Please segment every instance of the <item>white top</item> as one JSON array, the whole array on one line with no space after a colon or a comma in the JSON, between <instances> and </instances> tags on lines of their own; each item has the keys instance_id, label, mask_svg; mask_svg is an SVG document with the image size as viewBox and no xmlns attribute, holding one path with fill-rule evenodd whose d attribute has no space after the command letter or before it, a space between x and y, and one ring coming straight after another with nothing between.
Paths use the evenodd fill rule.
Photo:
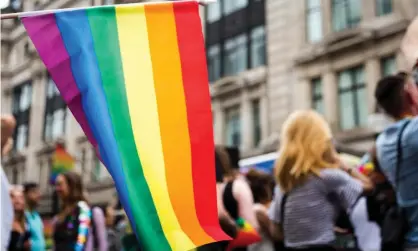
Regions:
<instances>
[{"instance_id":1,"label":"white top","mask_svg":"<svg viewBox=\"0 0 418 251\"><path fill-rule=\"evenodd\" d=\"M380 233L380 228L376 223L369 221L368 216L366 198L361 198L356 204L353 209L350 215L350 219L353 226L355 234L357 238L358 244L360 249L364 251L380 251L381 240Z\"/></svg>"},{"instance_id":2,"label":"white top","mask_svg":"<svg viewBox=\"0 0 418 251\"><path fill-rule=\"evenodd\" d=\"M1 250L7 250L9 242L10 234L12 229L13 215L13 208L9 194L9 184L6 176L4 172L2 167L0 166L1 185L0 192L0 196L1 204L0 208L1 212L0 222L1 226L1 233L0 244Z\"/></svg>"}]
</instances>

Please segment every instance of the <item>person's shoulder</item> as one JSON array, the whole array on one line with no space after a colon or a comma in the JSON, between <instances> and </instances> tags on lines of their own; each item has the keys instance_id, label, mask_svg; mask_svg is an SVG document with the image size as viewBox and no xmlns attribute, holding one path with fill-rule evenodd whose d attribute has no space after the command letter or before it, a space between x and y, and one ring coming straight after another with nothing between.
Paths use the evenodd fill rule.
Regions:
<instances>
[{"instance_id":1,"label":"person's shoulder","mask_svg":"<svg viewBox=\"0 0 418 251\"><path fill-rule=\"evenodd\" d=\"M338 168L326 168L322 170L321 169L320 178L323 180L329 185L332 186L337 186L342 182L346 181L350 176L344 171Z\"/></svg>"},{"instance_id":2,"label":"person's shoulder","mask_svg":"<svg viewBox=\"0 0 418 251\"><path fill-rule=\"evenodd\" d=\"M320 177L323 179L329 179L338 178L346 175L348 174L339 168L323 168L320 173Z\"/></svg>"}]
</instances>

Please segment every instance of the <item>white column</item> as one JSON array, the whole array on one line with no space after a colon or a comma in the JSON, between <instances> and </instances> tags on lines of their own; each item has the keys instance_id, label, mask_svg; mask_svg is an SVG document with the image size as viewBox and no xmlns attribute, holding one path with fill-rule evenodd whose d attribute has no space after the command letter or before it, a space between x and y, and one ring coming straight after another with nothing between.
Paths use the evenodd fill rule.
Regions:
<instances>
[{"instance_id":1,"label":"white column","mask_svg":"<svg viewBox=\"0 0 418 251\"><path fill-rule=\"evenodd\" d=\"M376 108L376 104L374 94L377 83L381 77L381 72L380 61L375 57L371 58L366 61L365 69L367 89L368 109L369 114L375 113L374 112Z\"/></svg>"},{"instance_id":2,"label":"white column","mask_svg":"<svg viewBox=\"0 0 418 251\"><path fill-rule=\"evenodd\" d=\"M327 69L327 72L322 76L323 84L324 101L325 111L325 117L333 130L340 128L338 122L339 117L338 94L338 87L337 78L335 73Z\"/></svg>"},{"instance_id":3,"label":"white column","mask_svg":"<svg viewBox=\"0 0 418 251\"><path fill-rule=\"evenodd\" d=\"M240 116L241 120L241 147L243 151L246 151L252 148L253 144L252 145L253 139L253 129L252 131L253 124L251 104L251 100L249 98L247 90L243 90L241 97L241 112Z\"/></svg>"},{"instance_id":4,"label":"white column","mask_svg":"<svg viewBox=\"0 0 418 251\"><path fill-rule=\"evenodd\" d=\"M46 78L45 73L41 75L35 75L32 83L32 87L31 108L29 134L29 144L32 146L42 144L42 138L44 126L44 117L46 97Z\"/></svg>"},{"instance_id":5,"label":"white column","mask_svg":"<svg viewBox=\"0 0 418 251\"><path fill-rule=\"evenodd\" d=\"M214 138L215 144L222 144L224 143L225 131L225 117L219 100L213 100L212 103L212 112L214 120Z\"/></svg>"},{"instance_id":6,"label":"white column","mask_svg":"<svg viewBox=\"0 0 418 251\"><path fill-rule=\"evenodd\" d=\"M301 109L307 109L311 108L311 87L310 85L311 83L309 79L300 79L293 89L293 94L292 92L293 99L293 103L294 107L296 110Z\"/></svg>"}]
</instances>

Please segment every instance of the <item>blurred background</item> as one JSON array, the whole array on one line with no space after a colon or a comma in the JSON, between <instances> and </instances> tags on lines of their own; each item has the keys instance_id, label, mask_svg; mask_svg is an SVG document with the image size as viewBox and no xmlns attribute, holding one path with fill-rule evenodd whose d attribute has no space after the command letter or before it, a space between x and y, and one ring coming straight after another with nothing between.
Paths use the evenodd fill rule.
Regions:
<instances>
[{"instance_id":1,"label":"blurred background","mask_svg":"<svg viewBox=\"0 0 418 251\"><path fill-rule=\"evenodd\" d=\"M312 108L322 113L331 125L335 135L335 141L340 151L348 155L360 156L370 148L378 132L389 122L376 106L373 95L375 84L383 76L407 69L399 45L408 24L418 13L418 0L220 0L201 8L202 26L206 41L209 78L208 82L211 92L215 143L229 147L235 163L242 168L254 166L271 171L279 142L279 130L286 116L295 109ZM74 157L77 171L82 173L93 203L104 203L115 197L114 187L109 174L96 157L92 148L60 96L18 19L1 21L1 113L13 113L17 120L13 153L3 160L3 166L11 183L20 184L26 181L35 181L41 185L43 199L40 211L45 214L50 213L52 188L48 182L51 169L51 157L58 142ZM136 2L140 1L84 0L10 0L1 2L2 13Z\"/></svg>"}]
</instances>

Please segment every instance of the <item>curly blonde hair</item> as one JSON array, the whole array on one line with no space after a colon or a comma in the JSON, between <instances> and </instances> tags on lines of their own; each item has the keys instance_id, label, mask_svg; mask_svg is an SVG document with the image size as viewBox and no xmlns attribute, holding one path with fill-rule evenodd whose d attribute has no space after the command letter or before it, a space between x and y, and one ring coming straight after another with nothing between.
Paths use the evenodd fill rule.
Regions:
<instances>
[{"instance_id":1,"label":"curly blonde hair","mask_svg":"<svg viewBox=\"0 0 418 251\"><path fill-rule=\"evenodd\" d=\"M320 170L324 168L337 167L337 154L332 142L332 135L330 127L321 115L314 111L310 110L297 111L288 116L282 127L278 161L277 160L275 169L277 181L283 191L288 192L294 188L304 183L310 175L319 175Z\"/></svg>"}]
</instances>

